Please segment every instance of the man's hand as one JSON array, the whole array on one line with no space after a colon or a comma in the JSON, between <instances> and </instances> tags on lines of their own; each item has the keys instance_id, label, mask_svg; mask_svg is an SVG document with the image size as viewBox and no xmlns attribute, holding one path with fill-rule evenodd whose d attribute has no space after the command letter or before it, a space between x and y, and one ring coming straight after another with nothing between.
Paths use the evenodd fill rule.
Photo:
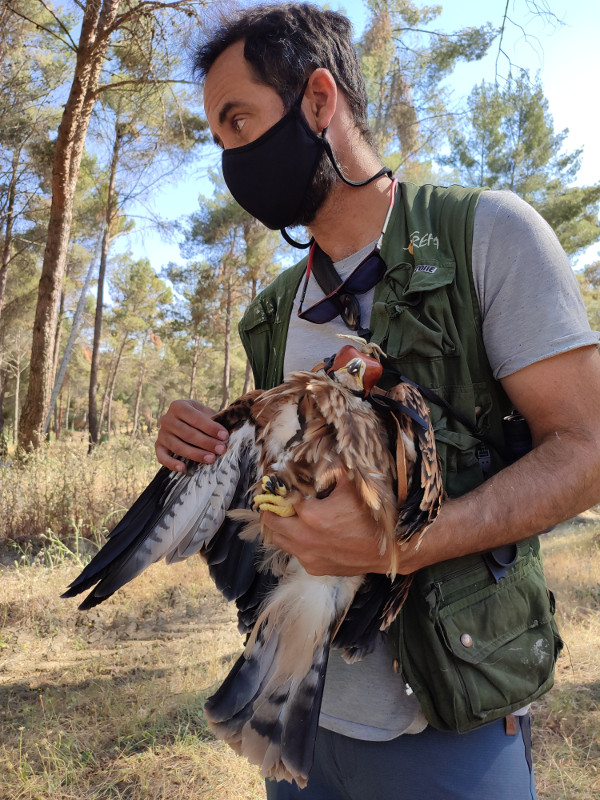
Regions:
<instances>
[{"instance_id":1,"label":"man's hand","mask_svg":"<svg viewBox=\"0 0 600 800\"><path fill-rule=\"evenodd\" d=\"M229 435L226 429L212 419L214 411L194 400L179 400L172 402L167 412L160 420L160 427L155 445L155 450L158 461L168 469L183 472L186 466L174 456L179 456L201 463L213 463L218 455L224 454Z\"/></svg>"},{"instance_id":2,"label":"man's hand","mask_svg":"<svg viewBox=\"0 0 600 800\"><path fill-rule=\"evenodd\" d=\"M307 498L294 505L296 516L284 518L267 511L262 513L262 521L273 533L272 544L297 557L308 573L315 575L359 575L368 572L386 573L391 563L391 551L380 554L375 532L376 525L370 513L359 500L352 481L344 477L329 496L323 499Z\"/></svg>"}]
</instances>

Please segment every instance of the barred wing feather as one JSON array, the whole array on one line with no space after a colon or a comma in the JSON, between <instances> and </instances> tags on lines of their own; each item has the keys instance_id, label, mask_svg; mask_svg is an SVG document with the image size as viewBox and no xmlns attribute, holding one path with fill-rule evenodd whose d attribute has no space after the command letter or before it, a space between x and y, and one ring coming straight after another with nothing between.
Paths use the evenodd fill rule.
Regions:
<instances>
[{"instance_id":1,"label":"barred wing feather","mask_svg":"<svg viewBox=\"0 0 600 800\"><path fill-rule=\"evenodd\" d=\"M165 558L170 562L186 558L207 546L224 522L226 513L235 498L240 499L238 488L240 478L239 455L254 446L254 426L248 422L232 432L227 452L210 465L195 465L184 474L170 472L163 467L110 535L106 544L67 589L62 597L72 597L98 583L79 607L83 610L91 608L104 600L155 562Z\"/></svg>"}]
</instances>

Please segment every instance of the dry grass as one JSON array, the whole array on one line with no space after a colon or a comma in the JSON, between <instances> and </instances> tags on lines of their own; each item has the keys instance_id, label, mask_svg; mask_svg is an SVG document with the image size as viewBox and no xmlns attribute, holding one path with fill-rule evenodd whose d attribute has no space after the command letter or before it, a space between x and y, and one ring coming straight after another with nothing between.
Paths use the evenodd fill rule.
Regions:
<instances>
[{"instance_id":1,"label":"dry grass","mask_svg":"<svg viewBox=\"0 0 600 800\"><path fill-rule=\"evenodd\" d=\"M559 661L555 688L534 708L536 765L539 798L546 800L596 800L600 795L600 661L598 654L600 646L600 522L596 515L588 514L568 525L564 525L544 539L543 546L547 579L557 598L557 618L566 646L564 654Z\"/></svg>"},{"instance_id":2,"label":"dry grass","mask_svg":"<svg viewBox=\"0 0 600 800\"><path fill-rule=\"evenodd\" d=\"M201 712L204 698L214 690L241 646L231 610L216 593L200 561L195 561L168 568L161 564L99 608L89 612L77 613L75 601L59 600L59 594L78 571L78 566L22 566L3 570L0 586L0 791L1 800L104 800L120 798L131 800L180 800L199 797L215 800L239 800L264 796L260 776L207 731Z\"/></svg>"},{"instance_id":3,"label":"dry grass","mask_svg":"<svg viewBox=\"0 0 600 800\"><path fill-rule=\"evenodd\" d=\"M213 800L248 800L265 797L259 773L208 733L201 712L204 698L214 690L241 648L232 612L215 591L199 559L168 567L159 564L97 609L79 614L73 601L59 600L60 593L81 567L56 540L43 559L4 568L0 580L0 800L187 800L204 797ZM555 531L543 540L549 581L556 591L561 627L571 654L561 658L555 690L534 708L539 800L596 800L600 795L600 664L597 657L600 640L599 606L600 524L574 524Z\"/></svg>"},{"instance_id":4,"label":"dry grass","mask_svg":"<svg viewBox=\"0 0 600 800\"><path fill-rule=\"evenodd\" d=\"M0 465L0 549L5 550L7 543L12 542L28 549L28 555L44 544L44 536L57 537L76 550L84 540L96 540L110 529L148 482L157 469L152 439L120 438L101 444L89 456L87 442L81 434L58 442L47 443L27 456L23 462Z\"/></svg>"}]
</instances>

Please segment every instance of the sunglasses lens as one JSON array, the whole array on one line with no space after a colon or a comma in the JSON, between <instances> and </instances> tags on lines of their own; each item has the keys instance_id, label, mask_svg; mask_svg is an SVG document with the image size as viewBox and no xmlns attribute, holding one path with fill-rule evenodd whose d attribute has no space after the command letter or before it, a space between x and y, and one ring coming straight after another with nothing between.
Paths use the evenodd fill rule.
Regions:
<instances>
[{"instance_id":1,"label":"sunglasses lens","mask_svg":"<svg viewBox=\"0 0 600 800\"><path fill-rule=\"evenodd\" d=\"M326 298L313 306L305 310L298 314L300 318L312 323L321 324L330 321L342 312L343 308L336 295L335 297Z\"/></svg>"},{"instance_id":2,"label":"sunglasses lens","mask_svg":"<svg viewBox=\"0 0 600 800\"><path fill-rule=\"evenodd\" d=\"M385 270L385 263L378 253L373 253L352 272L345 282L343 282L339 290L351 293L363 293L371 289L383 277Z\"/></svg>"}]
</instances>

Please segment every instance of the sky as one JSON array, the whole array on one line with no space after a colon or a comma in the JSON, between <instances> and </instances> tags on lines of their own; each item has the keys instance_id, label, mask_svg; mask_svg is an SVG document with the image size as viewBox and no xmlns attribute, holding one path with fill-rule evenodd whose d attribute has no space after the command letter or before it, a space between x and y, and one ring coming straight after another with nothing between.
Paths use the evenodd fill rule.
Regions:
<instances>
[{"instance_id":1,"label":"sky","mask_svg":"<svg viewBox=\"0 0 600 800\"><path fill-rule=\"evenodd\" d=\"M537 6L551 9L558 21L542 20L530 12L534 0L508 0L509 15L513 21L507 24L502 47L514 64L539 73L554 121L555 131L570 130L565 146L570 151L583 146L582 166L577 179L579 186L600 182L600 104L598 100L598 86L600 75L598 33L600 29L600 0L537 0ZM488 21L497 26L501 23L507 0L444 0L442 13L431 27L448 32L464 27L481 25ZM161 216L175 220L180 216L193 213L198 208L198 194L209 193L208 183L197 174L191 174L175 185L166 187L154 201L153 206ZM446 83L456 100L467 96L474 85L484 80L494 81L498 48L496 40L487 56L481 61L470 64L459 64ZM178 245L161 234L145 231L134 235L122 245L131 247L136 257L148 257L156 270L170 261L181 262ZM312 0L318 4L347 13L353 23L357 37L363 32L367 17L367 10L362 0ZM600 243L589 248L575 260L574 267L579 269L600 257ZM501 56L498 65L499 75L506 75L507 61ZM219 154L215 148L213 166L219 165ZM419 6L426 4L417 0Z\"/></svg>"}]
</instances>

